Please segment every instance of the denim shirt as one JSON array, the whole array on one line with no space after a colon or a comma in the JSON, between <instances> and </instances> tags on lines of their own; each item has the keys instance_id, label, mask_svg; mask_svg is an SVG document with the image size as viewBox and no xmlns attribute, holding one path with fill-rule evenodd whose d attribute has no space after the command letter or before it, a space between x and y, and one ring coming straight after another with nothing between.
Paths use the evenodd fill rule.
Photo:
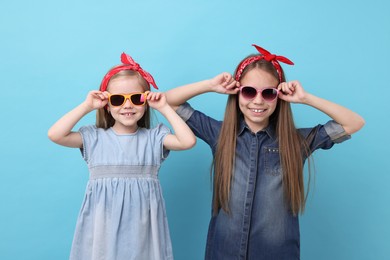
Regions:
<instances>
[{"instance_id":1,"label":"denim shirt","mask_svg":"<svg viewBox=\"0 0 390 260\"><path fill-rule=\"evenodd\" d=\"M284 192L282 184L282 173L279 155L279 149L275 131L272 125L261 131L254 133L250 130L243 119L241 118L236 147L235 160L235 166L231 188L231 195L229 203L230 214L221 209L211 218L208 233L205 259L211 260L250 259L300 259L300 237L298 217L293 215L284 200ZM187 103L179 107L177 112L186 122L197 137L205 141L210 147L214 155L222 122L209 117L202 113L195 110ZM312 152L317 149L329 149L335 144L350 138L341 126L334 121L329 121L328 123L311 128L299 129L300 133L306 138L311 135L310 148Z\"/></svg>"}]
</instances>

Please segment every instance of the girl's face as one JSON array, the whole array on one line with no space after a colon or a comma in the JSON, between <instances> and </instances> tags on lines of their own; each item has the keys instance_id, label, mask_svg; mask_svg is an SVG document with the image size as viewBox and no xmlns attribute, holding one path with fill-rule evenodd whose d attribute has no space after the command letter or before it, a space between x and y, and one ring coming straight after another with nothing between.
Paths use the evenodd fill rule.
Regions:
<instances>
[{"instance_id":1,"label":"girl's face","mask_svg":"<svg viewBox=\"0 0 390 260\"><path fill-rule=\"evenodd\" d=\"M138 127L137 123L143 116L146 110L147 104L140 106L136 106L131 103L127 98L125 102L122 106L112 106L109 102L108 106L108 110L111 114L115 121L113 128L116 133L120 134L124 134L133 133L137 131ZM124 94L141 93L145 92L145 91L138 81L137 77L129 76L120 76L110 80L108 85L107 90L110 94Z\"/></svg>"},{"instance_id":2,"label":"girl's face","mask_svg":"<svg viewBox=\"0 0 390 260\"><path fill-rule=\"evenodd\" d=\"M245 121L250 129L255 133L263 129L268 126L269 122L269 118L275 110L277 103L277 98L273 101L269 102L264 100L259 91L253 100L245 99L240 93L238 100L240 109L243 114ZM255 88L259 90L263 88L270 87L276 88L278 84L278 80L274 76L269 73L257 68L255 68L247 72L244 77L240 81L240 86L250 86Z\"/></svg>"}]
</instances>

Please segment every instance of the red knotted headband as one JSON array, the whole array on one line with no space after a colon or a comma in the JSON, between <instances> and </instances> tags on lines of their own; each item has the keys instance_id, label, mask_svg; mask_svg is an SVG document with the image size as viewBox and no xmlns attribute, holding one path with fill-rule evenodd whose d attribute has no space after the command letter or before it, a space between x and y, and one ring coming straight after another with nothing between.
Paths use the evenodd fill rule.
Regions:
<instances>
[{"instance_id":1,"label":"red knotted headband","mask_svg":"<svg viewBox=\"0 0 390 260\"><path fill-rule=\"evenodd\" d=\"M236 81L239 81L241 77L243 70L250 64L256 61L263 59L272 63L275 68L276 69L279 76L279 81L282 82L282 70L279 61L290 65L294 65L294 63L290 60L285 57L272 54L268 51L254 44L252 44L261 54L262 55L247 58L241 62L237 70L236 77L235 76Z\"/></svg>"},{"instance_id":2,"label":"red knotted headband","mask_svg":"<svg viewBox=\"0 0 390 260\"><path fill-rule=\"evenodd\" d=\"M156 89L158 89L158 88L151 74L141 68L139 64L134 61L130 56L122 52L121 57L121 61L123 64L116 67L110 70L104 77L101 84L100 89L102 91L106 91L108 84L108 83L112 76L123 70L131 70L136 71L150 84Z\"/></svg>"}]
</instances>

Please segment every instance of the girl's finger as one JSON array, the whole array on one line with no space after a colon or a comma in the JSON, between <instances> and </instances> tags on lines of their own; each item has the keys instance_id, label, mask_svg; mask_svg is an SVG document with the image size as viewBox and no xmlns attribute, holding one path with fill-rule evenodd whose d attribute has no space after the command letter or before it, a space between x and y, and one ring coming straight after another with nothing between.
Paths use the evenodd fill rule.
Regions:
<instances>
[{"instance_id":1,"label":"girl's finger","mask_svg":"<svg viewBox=\"0 0 390 260\"><path fill-rule=\"evenodd\" d=\"M231 81L233 82L228 83L226 87L224 87L228 90L230 90L236 88L237 83L235 81Z\"/></svg>"},{"instance_id":2,"label":"girl's finger","mask_svg":"<svg viewBox=\"0 0 390 260\"><path fill-rule=\"evenodd\" d=\"M154 94L152 93L154 92L144 92L147 93L147 100L151 100L152 99Z\"/></svg>"},{"instance_id":3,"label":"girl's finger","mask_svg":"<svg viewBox=\"0 0 390 260\"><path fill-rule=\"evenodd\" d=\"M103 96L108 99L108 98L110 95L110 93L106 91L102 92Z\"/></svg>"},{"instance_id":4,"label":"girl's finger","mask_svg":"<svg viewBox=\"0 0 390 260\"><path fill-rule=\"evenodd\" d=\"M103 93L99 93L97 94L98 98L100 98L101 100L105 100L107 98Z\"/></svg>"}]
</instances>

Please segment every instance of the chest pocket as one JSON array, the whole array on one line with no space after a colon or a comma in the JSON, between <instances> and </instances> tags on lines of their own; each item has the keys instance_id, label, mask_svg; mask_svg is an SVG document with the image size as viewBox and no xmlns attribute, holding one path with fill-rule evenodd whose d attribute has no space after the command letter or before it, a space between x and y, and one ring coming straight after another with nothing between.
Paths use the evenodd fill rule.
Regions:
<instances>
[{"instance_id":1,"label":"chest pocket","mask_svg":"<svg viewBox=\"0 0 390 260\"><path fill-rule=\"evenodd\" d=\"M282 174L282 170L280 162L279 149L280 148L270 147L265 147L263 151L264 157L263 156L265 168L265 174L273 175L278 176Z\"/></svg>"}]
</instances>

